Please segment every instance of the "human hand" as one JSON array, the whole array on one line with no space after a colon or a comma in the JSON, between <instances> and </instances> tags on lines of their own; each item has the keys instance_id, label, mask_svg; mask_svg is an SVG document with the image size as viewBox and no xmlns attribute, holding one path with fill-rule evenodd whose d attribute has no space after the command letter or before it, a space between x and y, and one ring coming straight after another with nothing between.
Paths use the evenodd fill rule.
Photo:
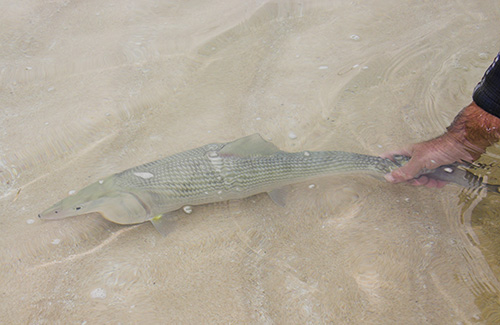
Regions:
<instances>
[{"instance_id":1,"label":"human hand","mask_svg":"<svg viewBox=\"0 0 500 325\"><path fill-rule=\"evenodd\" d=\"M392 160L394 155L403 155L411 157L410 161L400 168L390 173L385 175L386 180L392 183L398 183L406 181L413 185L423 185L427 187L433 187L440 188L447 184L446 182L431 178L426 176L422 176L415 178L422 169L434 169L440 166L462 161L472 162L475 158L470 152L468 146L463 144L460 140L456 138L450 133L446 133L439 137L428 141L410 145L401 149L383 154L382 158L388 158Z\"/></svg>"},{"instance_id":2,"label":"human hand","mask_svg":"<svg viewBox=\"0 0 500 325\"><path fill-rule=\"evenodd\" d=\"M414 185L424 185L430 187L441 187L445 185L445 182L430 178L426 176L415 178L423 168L430 169L434 169L440 166L457 162L471 162L477 159L485 151L487 147L500 139L500 119L481 109L474 101L459 113L443 135L431 140L411 145L401 149L383 154L382 157L392 159L394 155L398 154L411 157L410 161L405 165L389 174L385 175L386 180L392 183L396 183L407 181Z\"/></svg>"}]
</instances>

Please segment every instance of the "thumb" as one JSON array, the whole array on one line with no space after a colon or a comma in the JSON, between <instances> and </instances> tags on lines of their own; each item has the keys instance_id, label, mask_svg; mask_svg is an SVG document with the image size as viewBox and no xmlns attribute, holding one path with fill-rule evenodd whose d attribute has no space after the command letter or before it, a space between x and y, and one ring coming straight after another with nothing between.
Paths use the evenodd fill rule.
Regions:
<instances>
[{"instance_id":1,"label":"thumb","mask_svg":"<svg viewBox=\"0 0 500 325\"><path fill-rule=\"evenodd\" d=\"M397 183L406 181L414 178L420 171L423 167L422 163L416 159L411 158L408 163L401 167L395 170L391 173L385 175L386 180L392 183Z\"/></svg>"}]
</instances>

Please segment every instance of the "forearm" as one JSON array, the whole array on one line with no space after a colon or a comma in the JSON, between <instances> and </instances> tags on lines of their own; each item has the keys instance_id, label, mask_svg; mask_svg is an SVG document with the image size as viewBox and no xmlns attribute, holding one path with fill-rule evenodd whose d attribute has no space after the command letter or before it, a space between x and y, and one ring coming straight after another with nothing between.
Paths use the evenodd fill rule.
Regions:
<instances>
[{"instance_id":1,"label":"forearm","mask_svg":"<svg viewBox=\"0 0 500 325\"><path fill-rule=\"evenodd\" d=\"M465 145L467 151L476 159L484 152L486 148L496 142L500 139L500 118L497 117L485 111L474 102L472 102L469 106L465 107L455 118L451 125L447 129L447 134L454 137L457 140Z\"/></svg>"},{"instance_id":2,"label":"forearm","mask_svg":"<svg viewBox=\"0 0 500 325\"><path fill-rule=\"evenodd\" d=\"M474 90L473 95L473 102L459 113L448 129L448 133L450 133L466 146L468 150L476 160L486 148L500 139L500 62L500 52L486 71L483 77Z\"/></svg>"}]
</instances>

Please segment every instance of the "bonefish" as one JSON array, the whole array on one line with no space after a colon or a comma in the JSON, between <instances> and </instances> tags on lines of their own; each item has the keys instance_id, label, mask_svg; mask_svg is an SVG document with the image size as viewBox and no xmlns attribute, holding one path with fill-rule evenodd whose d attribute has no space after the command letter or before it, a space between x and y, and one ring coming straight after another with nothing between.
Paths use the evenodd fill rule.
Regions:
<instances>
[{"instance_id":1,"label":"bonefish","mask_svg":"<svg viewBox=\"0 0 500 325\"><path fill-rule=\"evenodd\" d=\"M265 192L278 204L284 205L282 188L288 185L328 175L346 172L369 172L380 175L388 173L402 166L409 158L400 156L394 161L378 157L342 151L307 151L291 153L279 150L275 145L262 139L259 133L226 143L215 143L169 156L159 160L131 168L98 181L82 189L77 193L62 200L40 214L40 219L58 219L97 212L103 217L117 224L134 224L151 221L162 234L168 233L168 215L182 207L243 198ZM434 170L425 171L426 176L457 183L464 186L490 186L481 183L479 179L456 165L447 165Z\"/></svg>"}]
</instances>

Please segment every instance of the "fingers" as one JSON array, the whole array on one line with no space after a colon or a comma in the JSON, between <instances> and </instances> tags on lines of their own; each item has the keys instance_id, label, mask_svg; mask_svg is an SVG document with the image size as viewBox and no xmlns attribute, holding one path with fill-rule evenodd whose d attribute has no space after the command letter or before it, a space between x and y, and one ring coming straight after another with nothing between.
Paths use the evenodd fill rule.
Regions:
<instances>
[{"instance_id":1,"label":"fingers","mask_svg":"<svg viewBox=\"0 0 500 325\"><path fill-rule=\"evenodd\" d=\"M407 180L408 183L415 186L424 186L430 188L439 188L437 189L444 187L447 183L447 182L439 180L425 176L420 176L422 177L414 178ZM396 183L396 181L391 178L390 174L385 175L385 177L389 182Z\"/></svg>"},{"instance_id":2,"label":"fingers","mask_svg":"<svg viewBox=\"0 0 500 325\"><path fill-rule=\"evenodd\" d=\"M432 180L425 176L421 176L421 177L414 179L412 179L408 181L411 185L418 186L427 186L430 182L432 185Z\"/></svg>"},{"instance_id":3,"label":"fingers","mask_svg":"<svg viewBox=\"0 0 500 325\"><path fill-rule=\"evenodd\" d=\"M413 146L408 146L408 147L386 152L380 155L381 158L388 159L395 161L394 156L397 155L401 155L411 157L412 147ZM406 173L403 169L403 174L399 169L391 173L384 175L385 178L388 182L393 183L397 183L405 181L414 177L406 177Z\"/></svg>"},{"instance_id":4,"label":"fingers","mask_svg":"<svg viewBox=\"0 0 500 325\"><path fill-rule=\"evenodd\" d=\"M447 182L425 176L422 176L415 179L410 180L408 181L411 185L420 186L424 186L428 188L440 188L444 187L447 183Z\"/></svg>"},{"instance_id":5,"label":"fingers","mask_svg":"<svg viewBox=\"0 0 500 325\"><path fill-rule=\"evenodd\" d=\"M392 183L398 183L410 180L415 178L415 177L420 171L424 166L419 160L412 158L407 164L389 174L385 175L386 180Z\"/></svg>"},{"instance_id":6,"label":"fingers","mask_svg":"<svg viewBox=\"0 0 500 325\"><path fill-rule=\"evenodd\" d=\"M434 169L440 166L462 160L468 161L469 155L464 144L448 133L446 133L441 136L424 142L414 144L402 149L390 152L384 153L381 157L390 159L394 161L394 154L403 155L411 157L408 163L389 174L385 174L385 179L389 182L393 183L408 182L414 185L423 185L429 187L441 188L447 183L431 177L423 177L415 178L422 169Z\"/></svg>"}]
</instances>

